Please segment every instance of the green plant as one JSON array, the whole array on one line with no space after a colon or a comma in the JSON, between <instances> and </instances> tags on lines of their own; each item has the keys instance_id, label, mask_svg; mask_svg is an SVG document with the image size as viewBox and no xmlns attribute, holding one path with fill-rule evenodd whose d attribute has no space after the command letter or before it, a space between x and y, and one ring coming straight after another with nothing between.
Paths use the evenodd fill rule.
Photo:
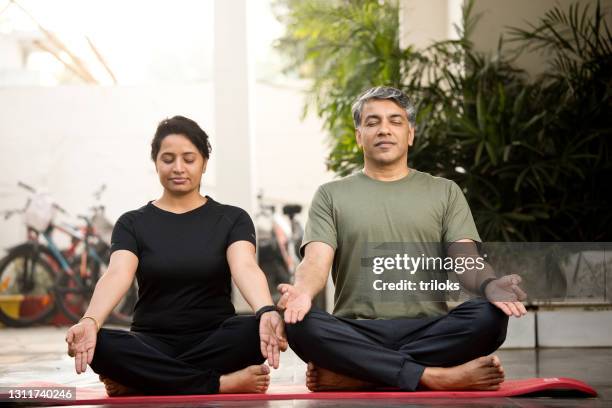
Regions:
<instances>
[{"instance_id":1,"label":"green plant","mask_svg":"<svg viewBox=\"0 0 612 408\"><path fill-rule=\"evenodd\" d=\"M511 41L523 46L523 50L544 49L550 54L551 68L541 77L533 78L513 64L514 54L505 50L502 39L495 55L489 56L474 50L469 37L479 17L473 15L473 0L465 3L460 40L437 42L424 49L400 49L398 38L398 10L396 2L362 1L304 1L286 0L277 2L280 18L286 25L286 33L277 46L291 61L288 67L313 81L307 106L315 106L330 136L329 168L342 177L362 166L362 157L355 143L350 107L356 96L367 87L384 84L401 88L415 100L418 108L416 144L409 154L410 166L457 181L466 194L483 239L492 241L611 240L610 189L606 187L611 174L610 158L612 69L612 38L599 4L592 14L587 6L572 5L567 13L555 7L528 30L511 29Z\"/></svg>"}]
</instances>

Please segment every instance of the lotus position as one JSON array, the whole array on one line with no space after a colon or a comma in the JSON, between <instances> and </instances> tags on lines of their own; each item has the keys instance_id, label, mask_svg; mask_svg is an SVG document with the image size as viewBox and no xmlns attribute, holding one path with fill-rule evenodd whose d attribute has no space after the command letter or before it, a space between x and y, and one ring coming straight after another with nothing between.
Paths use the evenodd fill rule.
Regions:
<instances>
[{"instance_id":1,"label":"lotus position","mask_svg":"<svg viewBox=\"0 0 612 408\"><path fill-rule=\"evenodd\" d=\"M87 310L80 322L69 329L66 336L69 355L74 356L76 373L84 372L88 364L98 373L109 395L146 394L264 393L270 382L269 369L263 360L276 369L279 365L279 351L287 348L282 318L275 310L265 277L255 261L255 228L248 214L240 208L219 203L209 196L200 195L200 183L210 155L208 136L194 121L177 115L159 124L151 145L151 154L163 191L160 198L120 217L113 230L110 263L107 271L98 282ZM130 331L100 328L111 311L130 287L135 276L138 282L139 294ZM232 279L253 310L257 311L255 316L237 316L231 301L231 283Z\"/></svg>"},{"instance_id":2,"label":"lotus position","mask_svg":"<svg viewBox=\"0 0 612 408\"><path fill-rule=\"evenodd\" d=\"M458 286L477 295L448 312L445 294L434 281L446 283L446 275L421 269L413 275L406 271L384 272L373 267L391 266L372 259L377 250L396 243L439 248L438 256L448 256L458 264L459 255L478 256L477 242L481 241L462 190L452 181L419 171L408 166L408 152L413 143L415 131L415 109L405 94L395 88L377 87L364 92L352 107L357 145L363 150L364 169L352 175L320 186L312 201L301 250L304 258L297 270L294 285L279 284L282 295L278 305L283 310L289 344L302 360L308 363L307 386L311 391L395 387L408 391L420 389L441 390L496 390L505 379L501 360L492 354L505 340L508 316L521 317L527 312L521 302L526 296L519 286L520 276L512 275L496 278L490 266L455 269ZM311 300L325 287L330 269L335 287L333 315L312 307ZM419 288L419 280L429 291L407 291L406 287Z\"/></svg>"}]
</instances>

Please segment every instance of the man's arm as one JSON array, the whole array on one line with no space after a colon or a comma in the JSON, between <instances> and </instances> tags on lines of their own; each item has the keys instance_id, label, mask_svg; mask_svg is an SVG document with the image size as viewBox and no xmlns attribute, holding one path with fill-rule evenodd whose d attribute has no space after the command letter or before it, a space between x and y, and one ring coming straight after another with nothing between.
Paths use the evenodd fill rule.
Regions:
<instances>
[{"instance_id":1,"label":"man's arm","mask_svg":"<svg viewBox=\"0 0 612 408\"><path fill-rule=\"evenodd\" d=\"M326 243L314 241L307 244L305 248L305 255L303 261L297 266L294 285L286 284L281 284L277 287L282 295L278 303L279 308L284 310L284 318L286 323L295 323L301 321L311 308L313 298L325 287L333 261L335 249Z\"/></svg>"},{"instance_id":2,"label":"man's arm","mask_svg":"<svg viewBox=\"0 0 612 408\"><path fill-rule=\"evenodd\" d=\"M512 274L497 278L491 265L483 259L484 269L474 268L467 269L461 274L457 273L458 279L462 286L473 293L486 297L490 302L503 311L506 315L511 316L520 317L526 314L526 309L521 301L526 299L526 295L519 286L521 279L519 275ZM481 256L474 240L467 239L461 239L450 244L447 250L449 256L454 258L460 257L475 259ZM481 287L483 283L487 283L485 287L483 292Z\"/></svg>"},{"instance_id":3,"label":"man's arm","mask_svg":"<svg viewBox=\"0 0 612 408\"><path fill-rule=\"evenodd\" d=\"M462 286L462 287L475 294L481 295L480 291L480 287L485 280L490 279L497 279L491 265L484 261L484 268L480 269L476 268L467 269L462 273L457 273L458 279ZM481 257L476 244L472 239L461 239L450 244L447 249L448 256L455 258L461 257L475 259Z\"/></svg>"}]
</instances>

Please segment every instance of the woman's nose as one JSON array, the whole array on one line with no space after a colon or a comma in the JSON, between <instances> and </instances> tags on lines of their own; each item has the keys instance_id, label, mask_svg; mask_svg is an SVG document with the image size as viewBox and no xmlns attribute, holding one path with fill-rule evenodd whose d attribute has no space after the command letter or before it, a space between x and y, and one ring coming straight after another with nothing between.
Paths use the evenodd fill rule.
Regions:
<instances>
[{"instance_id":1,"label":"woman's nose","mask_svg":"<svg viewBox=\"0 0 612 408\"><path fill-rule=\"evenodd\" d=\"M173 171L179 173L183 172L184 168L184 162L183 164L181 160L176 160L173 167Z\"/></svg>"}]
</instances>

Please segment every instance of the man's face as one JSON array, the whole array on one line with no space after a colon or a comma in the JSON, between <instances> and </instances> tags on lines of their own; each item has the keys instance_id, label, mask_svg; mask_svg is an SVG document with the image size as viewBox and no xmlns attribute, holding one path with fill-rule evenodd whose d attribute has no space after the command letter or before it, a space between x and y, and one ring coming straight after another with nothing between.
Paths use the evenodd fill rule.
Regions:
<instances>
[{"instance_id":1,"label":"man's face","mask_svg":"<svg viewBox=\"0 0 612 408\"><path fill-rule=\"evenodd\" d=\"M410 126L406 111L391 100L369 100L363 107L360 126L356 131L357 144L363 149L365 161L371 164L385 166L396 163L400 161L407 162L408 147L412 145L414 137L414 128Z\"/></svg>"}]
</instances>

